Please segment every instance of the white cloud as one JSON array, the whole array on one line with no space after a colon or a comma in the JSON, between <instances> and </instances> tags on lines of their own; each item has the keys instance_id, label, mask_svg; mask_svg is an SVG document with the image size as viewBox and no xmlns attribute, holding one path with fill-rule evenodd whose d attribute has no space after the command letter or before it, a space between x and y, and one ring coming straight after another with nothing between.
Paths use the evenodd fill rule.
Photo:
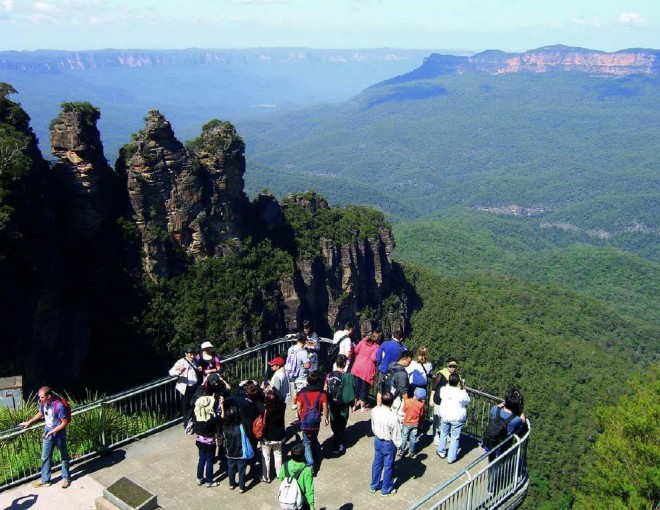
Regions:
<instances>
[{"instance_id":1,"label":"white cloud","mask_svg":"<svg viewBox=\"0 0 660 510\"><path fill-rule=\"evenodd\" d=\"M635 12L624 12L619 14L619 23L626 25L639 25L644 24L645 20L643 18L639 13Z\"/></svg>"},{"instance_id":2,"label":"white cloud","mask_svg":"<svg viewBox=\"0 0 660 510\"><path fill-rule=\"evenodd\" d=\"M13 10L13 0L3 0L0 4L0 12L9 12Z\"/></svg>"},{"instance_id":3,"label":"white cloud","mask_svg":"<svg viewBox=\"0 0 660 510\"><path fill-rule=\"evenodd\" d=\"M35 11L43 13L48 12L52 12L56 10L55 6L49 3L38 1L33 3L33 6Z\"/></svg>"}]
</instances>

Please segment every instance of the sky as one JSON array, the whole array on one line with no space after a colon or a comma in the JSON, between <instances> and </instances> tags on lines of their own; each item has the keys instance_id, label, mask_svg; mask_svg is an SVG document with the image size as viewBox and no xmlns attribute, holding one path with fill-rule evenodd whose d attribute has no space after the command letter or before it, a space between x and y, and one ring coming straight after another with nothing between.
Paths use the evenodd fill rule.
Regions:
<instances>
[{"instance_id":1,"label":"sky","mask_svg":"<svg viewBox=\"0 0 660 510\"><path fill-rule=\"evenodd\" d=\"M127 49L230 48L272 47L450 49L475 52L490 49L521 51L554 44L563 44L607 51L629 48L660 48L660 0L0 0L0 50L25 50L46 49L87 50L108 48Z\"/></svg>"}]
</instances>

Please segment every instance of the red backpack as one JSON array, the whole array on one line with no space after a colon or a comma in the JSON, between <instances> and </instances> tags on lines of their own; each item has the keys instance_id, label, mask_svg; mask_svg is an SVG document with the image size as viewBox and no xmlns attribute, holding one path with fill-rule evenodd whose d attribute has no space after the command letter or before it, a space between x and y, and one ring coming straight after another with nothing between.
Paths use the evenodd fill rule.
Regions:
<instances>
[{"instance_id":1,"label":"red backpack","mask_svg":"<svg viewBox=\"0 0 660 510\"><path fill-rule=\"evenodd\" d=\"M62 406L65 410L65 418L71 422L72 415L71 411L71 407L67 400L63 397L56 395L56 398L53 403L53 409L56 413L58 409L58 405Z\"/></svg>"}]
</instances>

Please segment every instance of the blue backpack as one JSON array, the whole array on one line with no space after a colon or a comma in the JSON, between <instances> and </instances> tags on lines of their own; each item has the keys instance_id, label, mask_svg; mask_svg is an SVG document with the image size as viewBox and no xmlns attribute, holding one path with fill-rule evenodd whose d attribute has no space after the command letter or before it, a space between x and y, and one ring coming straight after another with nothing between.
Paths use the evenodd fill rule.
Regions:
<instances>
[{"instance_id":1,"label":"blue backpack","mask_svg":"<svg viewBox=\"0 0 660 510\"><path fill-rule=\"evenodd\" d=\"M321 418L317 406L322 394L320 390L313 404L311 404L307 396L307 392L302 391L302 397L306 405L307 411L301 422L301 429L304 431L317 431L320 427Z\"/></svg>"}]
</instances>

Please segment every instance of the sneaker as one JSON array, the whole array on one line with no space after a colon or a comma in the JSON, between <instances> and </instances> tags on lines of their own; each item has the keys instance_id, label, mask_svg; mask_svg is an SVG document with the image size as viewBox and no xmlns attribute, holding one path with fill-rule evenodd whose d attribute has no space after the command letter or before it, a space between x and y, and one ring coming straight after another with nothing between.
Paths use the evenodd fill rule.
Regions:
<instances>
[{"instance_id":1,"label":"sneaker","mask_svg":"<svg viewBox=\"0 0 660 510\"><path fill-rule=\"evenodd\" d=\"M395 487L391 492L387 493L381 493L381 496L385 497L391 495L393 495L397 493L397 489Z\"/></svg>"},{"instance_id":2,"label":"sneaker","mask_svg":"<svg viewBox=\"0 0 660 510\"><path fill-rule=\"evenodd\" d=\"M206 487L208 488L215 487L219 486L219 481L214 481L216 482L206 483Z\"/></svg>"},{"instance_id":3,"label":"sneaker","mask_svg":"<svg viewBox=\"0 0 660 510\"><path fill-rule=\"evenodd\" d=\"M374 494L378 491L374 489L370 489L370 493L373 494Z\"/></svg>"},{"instance_id":4,"label":"sneaker","mask_svg":"<svg viewBox=\"0 0 660 510\"><path fill-rule=\"evenodd\" d=\"M52 484L50 481L44 482L40 480L36 480L38 481L33 482L32 486L36 488L44 487L48 487L52 485Z\"/></svg>"},{"instance_id":5,"label":"sneaker","mask_svg":"<svg viewBox=\"0 0 660 510\"><path fill-rule=\"evenodd\" d=\"M198 479L197 481L197 485L200 486L202 486L204 483L205 482L204 479Z\"/></svg>"},{"instance_id":6,"label":"sneaker","mask_svg":"<svg viewBox=\"0 0 660 510\"><path fill-rule=\"evenodd\" d=\"M442 459L446 458L446 453L437 452L436 450L436 454Z\"/></svg>"},{"instance_id":7,"label":"sneaker","mask_svg":"<svg viewBox=\"0 0 660 510\"><path fill-rule=\"evenodd\" d=\"M61 487L64 489L68 488L70 485L70 480L68 479L64 479L61 484Z\"/></svg>"},{"instance_id":8,"label":"sneaker","mask_svg":"<svg viewBox=\"0 0 660 510\"><path fill-rule=\"evenodd\" d=\"M338 451L340 454L343 453L345 451L345 447L342 445L341 444Z\"/></svg>"}]
</instances>

